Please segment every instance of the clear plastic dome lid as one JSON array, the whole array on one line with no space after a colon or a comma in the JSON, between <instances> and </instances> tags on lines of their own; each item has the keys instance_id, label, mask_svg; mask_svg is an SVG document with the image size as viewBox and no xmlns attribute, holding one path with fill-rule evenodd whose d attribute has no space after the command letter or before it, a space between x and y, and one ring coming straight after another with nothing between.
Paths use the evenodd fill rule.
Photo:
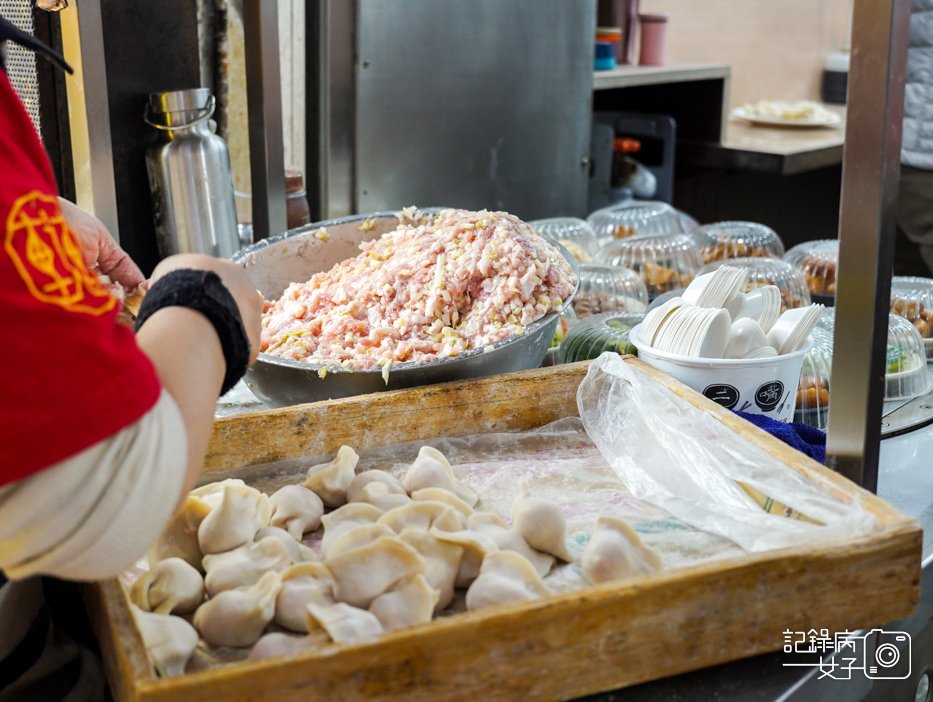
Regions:
<instances>
[{"instance_id":1,"label":"clear plastic dome lid","mask_svg":"<svg viewBox=\"0 0 933 702\"><path fill-rule=\"evenodd\" d=\"M645 284L640 276L632 271L623 267L600 264L585 264L580 266L578 290L572 301L573 308L578 318L582 319L595 314L606 312L645 312L648 304L648 293Z\"/></svg>"},{"instance_id":2,"label":"clear plastic dome lid","mask_svg":"<svg viewBox=\"0 0 933 702\"><path fill-rule=\"evenodd\" d=\"M814 344L804 357L796 398L796 405L794 421L803 423L825 431L828 425L830 390L830 378L832 365L833 343L832 329L818 325L811 333Z\"/></svg>"},{"instance_id":3,"label":"clear plastic dome lid","mask_svg":"<svg viewBox=\"0 0 933 702\"><path fill-rule=\"evenodd\" d=\"M633 200L598 210L590 214L587 220L595 232L599 244L603 245L615 239L624 239L637 236L684 233L682 220L678 211L666 203L657 201L640 201Z\"/></svg>"},{"instance_id":4,"label":"clear plastic dome lid","mask_svg":"<svg viewBox=\"0 0 933 702\"><path fill-rule=\"evenodd\" d=\"M836 291L836 275L838 256L838 240L818 240L800 244L789 250L783 259L804 273L806 284L814 301L832 304Z\"/></svg>"},{"instance_id":5,"label":"clear plastic dome lid","mask_svg":"<svg viewBox=\"0 0 933 702\"><path fill-rule=\"evenodd\" d=\"M580 263L589 263L599 247L595 233L590 225L584 220L571 217L559 217L532 221L528 223L537 230L542 236L555 241L564 246L573 257Z\"/></svg>"},{"instance_id":6,"label":"clear plastic dome lid","mask_svg":"<svg viewBox=\"0 0 933 702\"><path fill-rule=\"evenodd\" d=\"M781 314L788 309L803 307L811 303L811 299L804 275L801 271L781 259L763 258L738 258L727 261L729 266L743 268L748 272L743 291L747 291L767 285L776 285L781 293ZM702 267L697 275L713 271L720 268L721 262L713 262Z\"/></svg>"},{"instance_id":7,"label":"clear plastic dome lid","mask_svg":"<svg viewBox=\"0 0 933 702\"><path fill-rule=\"evenodd\" d=\"M665 292L678 288L685 288L693 279L701 266L701 257L698 249L689 236L680 234L663 236L641 236L634 238L612 240L601 248L594 259L598 263L625 267L639 274L646 285L649 300Z\"/></svg>"},{"instance_id":8,"label":"clear plastic dome lid","mask_svg":"<svg viewBox=\"0 0 933 702\"><path fill-rule=\"evenodd\" d=\"M636 355L636 350L629 340L629 332L644 320L644 313L616 312L608 312L590 316L575 323L570 329L558 352L558 363L568 363L592 359L607 351Z\"/></svg>"},{"instance_id":9,"label":"clear plastic dome lid","mask_svg":"<svg viewBox=\"0 0 933 702\"><path fill-rule=\"evenodd\" d=\"M559 320L550 344L548 349L553 350L558 348L566 337L569 330L578 320L578 318L574 311L572 305L565 305L559 315Z\"/></svg>"},{"instance_id":10,"label":"clear plastic dome lid","mask_svg":"<svg viewBox=\"0 0 933 702\"><path fill-rule=\"evenodd\" d=\"M776 232L767 226L758 223L739 221L727 221L700 226L691 235L700 249L704 263L708 263L730 259L751 257L762 258L781 258L784 254L784 246Z\"/></svg>"},{"instance_id":11,"label":"clear plastic dome lid","mask_svg":"<svg viewBox=\"0 0 933 702\"><path fill-rule=\"evenodd\" d=\"M924 342L928 361L933 361L933 279L918 277L903 277L897 276L891 279L891 312L902 316L912 323L919 333Z\"/></svg>"},{"instance_id":12,"label":"clear plastic dome lid","mask_svg":"<svg viewBox=\"0 0 933 702\"><path fill-rule=\"evenodd\" d=\"M905 318L895 314L890 314L889 321L886 360L885 391L885 400L905 400L927 393L931 386L931 376L927 369L924 341L916 327Z\"/></svg>"}]
</instances>

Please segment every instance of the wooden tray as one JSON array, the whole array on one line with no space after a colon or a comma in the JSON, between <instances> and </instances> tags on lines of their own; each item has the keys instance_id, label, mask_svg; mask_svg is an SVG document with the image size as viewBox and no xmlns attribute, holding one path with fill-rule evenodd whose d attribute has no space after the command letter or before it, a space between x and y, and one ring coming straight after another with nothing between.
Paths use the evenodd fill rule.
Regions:
<instances>
[{"instance_id":1,"label":"wooden tray","mask_svg":"<svg viewBox=\"0 0 933 702\"><path fill-rule=\"evenodd\" d=\"M411 702L445 700L558 700L625 686L778 649L783 645L782 632L822 628L838 630L880 625L912 613L919 600L921 529L917 523L835 473L800 454L683 385L633 358L628 363L758 445L837 496L861 494L865 508L877 517L877 531L844 544L809 545L671 571L619 585L611 583L540 600L443 618L422 626L390 633L370 645L327 647L282 659L240 663L165 680L156 678L132 620L124 590L115 579L88 587L88 601L115 699L169 702L393 700ZM413 440L491 432L526 430L576 413L576 391L588 367L585 363L306 405L217 420L206 462L206 472L293 457L334 452L343 442L361 449Z\"/></svg>"}]
</instances>

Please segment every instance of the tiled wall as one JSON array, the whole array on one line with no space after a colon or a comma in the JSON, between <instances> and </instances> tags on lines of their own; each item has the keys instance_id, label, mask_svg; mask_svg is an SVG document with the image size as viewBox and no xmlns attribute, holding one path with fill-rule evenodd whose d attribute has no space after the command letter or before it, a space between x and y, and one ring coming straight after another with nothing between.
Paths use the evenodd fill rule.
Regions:
<instances>
[{"instance_id":1,"label":"tiled wall","mask_svg":"<svg viewBox=\"0 0 933 702\"><path fill-rule=\"evenodd\" d=\"M737 105L761 99L818 99L821 72L827 55L848 45L849 20L852 0L641 0L641 12L662 12L669 15L667 34L667 63L725 63L732 67L730 104Z\"/></svg>"}]
</instances>

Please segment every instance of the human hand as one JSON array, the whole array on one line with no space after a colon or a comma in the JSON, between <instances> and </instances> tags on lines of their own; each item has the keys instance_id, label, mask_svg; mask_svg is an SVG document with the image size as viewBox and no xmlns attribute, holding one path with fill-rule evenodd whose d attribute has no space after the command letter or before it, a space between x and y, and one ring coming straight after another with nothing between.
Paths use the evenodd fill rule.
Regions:
<instances>
[{"instance_id":1,"label":"human hand","mask_svg":"<svg viewBox=\"0 0 933 702\"><path fill-rule=\"evenodd\" d=\"M172 270L183 269L209 270L217 274L236 302L250 346L250 366L255 362L259 351L261 315L264 301L262 296L255 288L243 268L229 261L201 254L179 254L166 258L156 266L149 281L150 286Z\"/></svg>"},{"instance_id":2,"label":"human hand","mask_svg":"<svg viewBox=\"0 0 933 702\"><path fill-rule=\"evenodd\" d=\"M116 242L101 221L67 200L59 198L61 212L76 237L85 263L91 272L107 275L115 282L130 290L145 281L145 277L129 256Z\"/></svg>"}]
</instances>

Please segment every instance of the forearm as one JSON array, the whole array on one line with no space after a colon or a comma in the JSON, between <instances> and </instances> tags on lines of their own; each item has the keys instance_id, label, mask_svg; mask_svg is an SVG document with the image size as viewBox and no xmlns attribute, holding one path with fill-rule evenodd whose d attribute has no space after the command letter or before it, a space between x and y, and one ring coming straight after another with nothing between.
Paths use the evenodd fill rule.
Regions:
<instances>
[{"instance_id":1,"label":"forearm","mask_svg":"<svg viewBox=\"0 0 933 702\"><path fill-rule=\"evenodd\" d=\"M201 468L212 428L216 399L220 390L226 369L226 363L218 337L210 321L201 313L185 307L166 307L153 314L138 331L136 339L138 345L150 359L164 388L173 397L183 417L187 434L187 466L185 487L179 499L188 492Z\"/></svg>"}]
</instances>

